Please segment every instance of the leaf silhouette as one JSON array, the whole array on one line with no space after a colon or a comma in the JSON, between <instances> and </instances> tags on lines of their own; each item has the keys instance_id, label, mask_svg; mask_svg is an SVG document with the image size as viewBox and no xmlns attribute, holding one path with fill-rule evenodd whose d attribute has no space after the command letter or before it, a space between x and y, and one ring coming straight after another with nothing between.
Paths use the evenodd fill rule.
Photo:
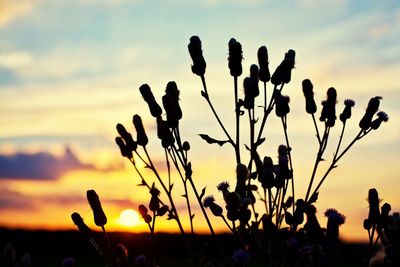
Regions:
<instances>
[{"instance_id":1,"label":"leaf silhouette","mask_svg":"<svg viewBox=\"0 0 400 267\"><path fill-rule=\"evenodd\" d=\"M211 144L217 144L221 146L230 141L228 140L217 140L205 134L199 134L200 137L208 143Z\"/></svg>"}]
</instances>

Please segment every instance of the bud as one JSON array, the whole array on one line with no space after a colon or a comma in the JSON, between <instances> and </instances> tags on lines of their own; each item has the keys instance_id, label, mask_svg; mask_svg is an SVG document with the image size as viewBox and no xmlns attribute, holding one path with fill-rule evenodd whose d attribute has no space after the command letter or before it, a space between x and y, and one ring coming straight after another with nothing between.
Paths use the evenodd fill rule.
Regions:
<instances>
[{"instance_id":1,"label":"bud","mask_svg":"<svg viewBox=\"0 0 400 267\"><path fill-rule=\"evenodd\" d=\"M78 228L79 232L84 236L84 238L88 239L92 238L92 232L89 227L85 224L82 218L79 213L75 212L71 214L71 218L74 223Z\"/></svg>"},{"instance_id":2,"label":"bud","mask_svg":"<svg viewBox=\"0 0 400 267\"><path fill-rule=\"evenodd\" d=\"M367 107L366 112L361 120L360 119L359 125L361 129L366 130L370 128L373 116L378 110L379 109L380 101L383 98L379 96L377 96L372 98L371 98L369 102Z\"/></svg>"},{"instance_id":3,"label":"bud","mask_svg":"<svg viewBox=\"0 0 400 267\"><path fill-rule=\"evenodd\" d=\"M175 140L170 130L167 125L167 122L162 119L161 116L159 117L157 117L157 135L160 140L161 138L162 144L162 145L164 148L168 148L168 147L173 145L175 141Z\"/></svg>"},{"instance_id":4,"label":"bud","mask_svg":"<svg viewBox=\"0 0 400 267\"><path fill-rule=\"evenodd\" d=\"M291 49L285 54L283 71L282 75L282 79L284 83L289 83L291 80L291 72L294 67L295 61L295 51Z\"/></svg>"},{"instance_id":5,"label":"bud","mask_svg":"<svg viewBox=\"0 0 400 267\"><path fill-rule=\"evenodd\" d=\"M343 111L340 115L339 117L342 122L345 123L346 120L350 118L352 113L351 112L351 108L355 105L355 101L350 99L347 99L344 101L345 107Z\"/></svg>"},{"instance_id":6,"label":"bud","mask_svg":"<svg viewBox=\"0 0 400 267\"><path fill-rule=\"evenodd\" d=\"M263 82L268 82L270 79L269 63L268 56L268 52L266 46L263 46L259 48L257 55L258 56L259 70L258 77L259 75L259 80Z\"/></svg>"},{"instance_id":7,"label":"bud","mask_svg":"<svg viewBox=\"0 0 400 267\"><path fill-rule=\"evenodd\" d=\"M317 108L314 98L313 85L309 79L305 79L302 83L303 93L305 97L306 101L306 112L309 114L313 114L316 112Z\"/></svg>"},{"instance_id":8,"label":"bud","mask_svg":"<svg viewBox=\"0 0 400 267\"><path fill-rule=\"evenodd\" d=\"M202 77L205 73L206 67L206 63L204 59L202 50L201 41L199 37L197 36L193 36L190 38L190 42L188 45L188 49L193 62L192 68L192 72L197 75Z\"/></svg>"},{"instance_id":9,"label":"bud","mask_svg":"<svg viewBox=\"0 0 400 267\"><path fill-rule=\"evenodd\" d=\"M253 64L250 68L250 77L246 77L243 82L244 92L245 97L244 98L244 107L247 109L253 109L254 107L254 103L255 97L259 96L258 77L258 69L257 65Z\"/></svg>"},{"instance_id":10,"label":"bud","mask_svg":"<svg viewBox=\"0 0 400 267\"><path fill-rule=\"evenodd\" d=\"M167 83L166 92L162 99L164 108L167 114L167 121L168 125L170 128L174 128L178 126L178 122L182 117L182 112L179 103L179 93L180 93L175 82L173 81Z\"/></svg>"},{"instance_id":11,"label":"bud","mask_svg":"<svg viewBox=\"0 0 400 267\"><path fill-rule=\"evenodd\" d=\"M217 187L218 190L222 192L224 199L225 199L226 194L229 193L229 188L230 186L228 182L226 181L222 181L224 182L219 183Z\"/></svg>"},{"instance_id":12,"label":"bud","mask_svg":"<svg viewBox=\"0 0 400 267\"><path fill-rule=\"evenodd\" d=\"M107 222L107 218L102 208L100 200L95 190L88 190L87 193L87 199L93 211L94 220L96 225L99 226L104 226Z\"/></svg>"},{"instance_id":13,"label":"bud","mask_svg":"<svg viewBox=\"0 0 400 267\"><path fill-rule=\"evenodd\" d=\"M335 108L337 96L336 89L332 87L328 89L327 94L327 98L326 100L322 102L323 107L321 113L320 121L326 121L326 122L329 127L333 127L335 123L336 117L336 113Z\"/></svg>"},{"instance_id":14,"label":"bud","mask_svg":"<svg viewBox=\"0 0 400 267\"><path fill-rule=\"evenodd\" d=\"M139 204L138 210L140 215L143 217L148 213L148 210L145 206L141 204L140 206Z\"/></svg>"},{"instance_id":15,"label":"bud","mask_svg":"<svg viewBox=\"0 0 400 267\"><path fill-rule=\"evenodd\" d=\"M122 156L131 159L133 157L132 152L133 151L129 150L121 137L116 137L115 140L116 144L118 145Z\"/></svg>"},{"instance_id":16,"label":"bud","mask_svg":"<svg viewBox=\"0 0 400 267\"><path fill-rule=\"evenodd\" d=\"M363 228L366 230L370 230L372 226L371 222L367 219L366 218L363 222Z\"/></svg>"},{"instance_id":17,"label":"bud","mask_svg":"<svg viewBox=\"0 0 400 267\"><path fill-rule=\"evenodd\" d=\"M240 43L238 42L233 38L231 38L228 44L229 48L228 66L230 70L230 74L235 77L241 76L242 72L242 62L243 56L242 47Z\"/></svg>"},{"instance_id":18,"label":"bud","mask_svg":"<svg viewBox=\"0 0 400 267\"><path fill-rule=\"evenodd\" d=\"M132 136L125 128L122 124L118 123L116 127L117 131L123 139L127 149L130 151L135 151L137 148L137 143L133 140Z\"/></svg>"},{"instance_id":19,"label":"bud","mask_svg":"<svg viewBox=\"0 0 400 267\"><path fill-rule=\"evenodd\" d=\"M161 108L156 101L153 94L152 95L151 89L148 84L144 84L139 87L139 89L141 94L144 99L148 105L149 106L150 112L153 117L157 117L161 116L162 112L162 110Z\"/></svg>"},{"instance_id":20,"label":"bud","mask_svg":"<svg viewBox=\"0 0 400 267\"><path fill-rule=\"evenodd\" d=\"M276 95L276 107L275 112L278 117L283 117L287 115L290 111L290 109L289 104L290 100L289 96L283 96L278 90L278 92Z\"/></svg>"},{"instance_id":21,"label":"bud","mask_svg":"<svg viewBox=\"0 0 400 267\"><path fill-rule=\"evenodd\" d=\"M208 196L204 199L203 203L204 207L209 208L214 215L215 216L221 216L223 211L223 210L220 206L215 203L215 200L213 196Z\"/></svg>"},{"instance_id":22,"label":"bud","mask_svg":"<svg viewBox=\"0 0 400 267\"><path fill-rule=\"evenodd\" d=\"M259 175L258 179L261 183L263 188L269 188L269 189L273 187L275 182L274 174L273 169L274 168L272 159L273 158L265 156L263 160L263 164L262 171L261 175Z\"/></svg>"},{"instance_id":23,"label":"bud","mask_svg":"<svg viewBox=\"0 0 400 267\"><path fill-rule=\"evenodd\" d=\"M182 145L182 149L185 151L189 151L190 149L190 143L188 141L184 141Z\"/></svg>"},{"instance_id":24,"label":"bud","mask_svg":"<svg viewBox=\"0 0 400 267\"><path fill-rule=\"evenodd\" d=\"M369 190L368 196L369 208L369 212L368 219L371 224L375 224L378 223L380 215L379 206L380 199L379 199L377 190L374 188L373 188Z\"/></svg>"},{"instance_id":25,"label":"bud","mask_svg":"<svg viewBox=\"0 0 400 267\"><path fill-rule=\"evenodd\" d=\"M150 188L151 199L149 205L149 209L154 212L158 210L160 207L160 201L158 195L159 197L160 192L156 187L155 188L153 183L151 190Z\"/></svg>"},{"instance_id":26,"label":"bud","mask_svg":"<svg viewBox=\"0 0 400 267\"><path fill-rule=\"evenodd\" d=\"M339 226L345 223L345 221L346 217L342 214L338 212L334 209L327 209L324 215L328 218L326 234L326 238L329 240L333 241L337 241L339 238Z\"/></svg>"},{"instance_id":27,"label":"bud","mask_svg":"<svg viewBox=\"0 0 400 267\"><path fill-rule=\"evenodd\" d=\"M238 164L236 170L237 178L237 182L235 190L236 194L237 193L242 197L246 196L245 195L246 183L248 172L247 166L243 164Z\"/></svg>"},{"instance_id":28,"label":"bud","mask_svg":"<svg viewBox=\"0 0 400 267\"><path fill-rule=\"evenodd\" d=\"M389 120L389 116L385 112L381 111L377 113L378 118L371 122L371 127L373 130L377 130L380 126L382 122L387 122Z\"/></svg>"},{"instance_id":29,"label":"bud","mask_svg":"<svg viewBox=\"0 0 400 267\"><path fill-rule=\"evenodd\" d=\"M148 143L148 139L140 116L136 114L136 115L133 116L133 123L137 133L137 144L141 145L142 146L146 146Z\"/></svg>"}]
</instances>

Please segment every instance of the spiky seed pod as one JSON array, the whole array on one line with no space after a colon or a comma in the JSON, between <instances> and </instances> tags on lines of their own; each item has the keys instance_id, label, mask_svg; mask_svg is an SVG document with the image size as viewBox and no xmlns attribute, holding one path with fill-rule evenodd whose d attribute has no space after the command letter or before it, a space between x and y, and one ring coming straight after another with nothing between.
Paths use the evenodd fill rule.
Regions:
<instances>
[{"instance_id":1,"label":"spiky seed pod","mask_svg":"<svg viewBox=\"0 0 400 267\"><path fill-rule=\"evenodd\" d=\"M122 156L131 159L133 157L132 152L130 149L128 149L125 143L121 137L117 137L116 136L115 141L119 148Z\"/></svg>"},{"instance_id":2,"label":"spiky seed pod","mask_svg":"<svg viewBox=\"0 0 400 267\"><path fill-rule=\"evenodd\" d=\"M94 218L95 224L100 227L104 226L107 222L107 218L102 208L101 203L99 197L95 191L96 190L87 190L87 199L92 209Z\"/></svg>"},{"instance_id":3,"label":"spiky seed pod","mask_svg":"<svg viewBox=\"0 0 400 267\"><path fill-rule=\"evenodd\" d=\"M79 213L75 212L71 214L71 218L74 223L78 228L79 232L82 234L85 239L89 239L93 237L92 232L88 226L84 223L83 219L80 215Z\"/></svg>"},{"instance_id":4,"label":"spiky seed pod","mask_svg":"<svg viewBox=\"0 0 400 267\"><path fill-rule=\"evenodd\" d=\"M179 121L182 117L182 112L179 103L179 93L180 93L175 82L173 81L169 81L166 88L166 93L163 97L162 99L164 108L166 112L167 116L167 121L168 125L170 128L174 128L178 126Z\"/></svg>"},{"instance_id":5,"label":"spiky seed pod","mask_svg":"<svg viewBox=\"0 0 400 267\"><path fill-rule=\"evenodd\" d=\"M309 114L313 114L317 111L317 107L314 98L313 85L309 79L305 79L302 83L303 94L304 94L306 102L306 112Z\"/></svg>"},{"instance_id":6,"label":"spiky seed pod","mask_svg":"<svg viewBox=\"0 0 400 267\"><path fill-rule=\"evenodd\" d=\"M278 90L278 94L276 94L276 107L275 112L278 117L283 117L287 115L290 111L290 109L289 104L290 100L289 96L282 96Z\"/></svg>"},{"instance_id":7,"label":"spiky seed pod","mask_svg":"<svg viewBox=\"0 0 400 267\"><path fill-rule=\"evenodd\" d=\"M235 189L235 192L239 194L242 197L246 196L245 195L246 185L246 181L248 173L248 170L246 165L242 164L238 164L236 170L237 177L237 181Z\"/></svg>"},{"instance_id":8,"label":"spiky seed pod","mask_svg":"<svg viewBox=\"0 0 400 267\"><path fill-rule=\"evenodd\" d=\"M380 100L383 98L379 96L374 96L376 97L371 98L369 102L365 113L363 117L360 121L359 123L359 127L364 130L366 130L370 128L373 117L374 114L378 111L380 103Z\"/></svg>"},{"instance_id":9,"label":"spiky seed pod","mask_svg":"<svg viewBox=\"0 0 400 267\"><path fill-rule=\"evenodd\" d=\"M217 185L217 189L222 192L224 199L225 199L226 194L229 193L229 188L230 186L228 182L226 181L224 181L222 182Z\"/></svg>"},{"instance_id":10,"label":"spiky seed pod","mask_svg":"<svg viewBox=\"0 0 400 267\"><path fill-rule=\"evenodd\" d=\"M347 119L349 119L350 118L352 114L351 109L355 104L355 101L351 99L346 99L344 102L345 107L343 111L340 115L339 117L342 122L345 123Z\"/></svg>"},{"instance_id":11,"label":"spiky seed pod","mask_svg":"<svg viewBox=\"0 0 400 267\"><path fill-rule=\"evenodd\" d=\"M142 120L140 116L136 114L136 115L133 116L133 120L132 120L137 133L137 144L142 146L146 146L148 143L148 139L143 125Z\"/></svg>"},{"instance_id":12,"label":"spiky seed pod","mask_svg":"<svg viewBox=\"0 0 400 267\"><path fill-rule=\"evenodd\" d=\"M371 224L377 224L379 221L380 214L379 205L380 200L378 196L378 192L375 188L371 188L368 193L369 211L368 219Z\"/></svg>"},{"instance_id":13,"label":"spiky seed pod","mask_svg":"<svg viewBox=\"0 0 400 267\"><path fill-rule=\"evenodd\" d=\"M229 48L228 66L230 70L230 74L235 77L241 76L242 72L242 62L243 56L242 47L240 43L233 38L231 38L228 44Z\"/></svg>"},{"instance_id":14,"label":"spiky seed pod","mask_svg":"<svg viewBox=\"0 0 400 267\"><path fill-rule=\"evenodd\" d=\"M122 124L118 123L116 126L117 131L123 139L127 149L131 151L135 151L137 148L137 143L133 140L132 136L125 128Z\"/></svg>"},{"instance_id":15,"label":"spiky seed pod","mask_svg":"<svg viewBox=\"0 0 400 267\"><path fill-rule=\"evenodd\" d=\"M162 110L161 108L156 101L154 96L149 85L148 84L144 84L139 87L139 89L141 94L144 99L148 105L150 110L150 112L153 117L157 117L161 116L162 112Z\"/></svg>"},{"instance_id":16,"label":"spiky seed pod","mask_svg":"<svg viewBox=\"0 0 400 267\"><path fill-rule=\"evenodd\" d=\"M144 217L147 213L148 215L148 210L145 206L141 204L140 206L139 204L138 210L141 216Z\"/></svg>"},{"instance_id":17,"label":"spiky seed pod","mask_svg":"<svg viewBox=\"0 0 400 267\"><path fill-rule=\"evenodd\" d=\"M193 62L192 68L192 72L197 75L202 77L205 73L206 67L206 63L204 59L203 54L201 42L200 38L197 36L193 36L190 38L190 42L188 45L188 50Z\"/></svg>"},{"instance_id":18,"label":"spiky seed pod","mask_svg":"<svg viewBox=\"0 0 400 267\"><path fill-rule=\"evenodd\" d=\"M379 128L382 122L387 122L389 120L389 116L385 112L381 111L377 113L378 118L377 118L371 122L371 129L376 130Z\"/></svg>"},{"instance_id":19,"label":"spiky seed pod","mask_svg":"<svg viewBox=\"0 0 400 267\"><path fill-rule=\"evenodd\" d=\"M259 80L263 82L267 82L269 81L271 77L270 76L269 66L268 51L266 47L267 46L261 46L258 50L257 57L258 55L259 70L258 77L259 75Z\"/></svg>"}]
</instances>

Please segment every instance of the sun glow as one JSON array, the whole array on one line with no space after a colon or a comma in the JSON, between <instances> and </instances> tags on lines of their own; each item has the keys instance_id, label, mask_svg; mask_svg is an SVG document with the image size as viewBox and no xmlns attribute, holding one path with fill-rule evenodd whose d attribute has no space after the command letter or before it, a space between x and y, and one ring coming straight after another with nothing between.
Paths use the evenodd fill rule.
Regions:
<instances>
[{"instance_id":1,"label":"sun glow","mask_svg":"<svg viewBox=\"0 0 400 267\"><path fill-rule=\"evenodd\" d=\"M138 213L135 210L131 209L126 209L121 212L119 217L118 220L117 220L120 225L127 227L131 227L139 225L141 223L140 220Z\"/></svg>"}]
</instances>

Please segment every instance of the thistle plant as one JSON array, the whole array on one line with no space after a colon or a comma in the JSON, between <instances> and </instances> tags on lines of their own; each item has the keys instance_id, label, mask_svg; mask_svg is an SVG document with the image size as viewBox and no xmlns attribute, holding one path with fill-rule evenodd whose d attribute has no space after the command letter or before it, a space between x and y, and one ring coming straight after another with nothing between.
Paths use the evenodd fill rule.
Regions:
<instances>
[{"instance_id":1,"label":"thistle plant","mask_svg":"<svg viewBox=\"0 0 400 267\"><path fill-rule=\"evenodd\" d=\"M329 209L325 212L327 227L323 229L317 218L316 203L323 184L342 158L355 144L388 120L388 115L379 109L381 96L372 97L368 104L364 115L359 122L359 132L349 143L344 144L347 125L351 118L355 100L345 99L342 111L338 116L338 94L334 86L328 89L319 114L314 94L314 84L308 79L304 79L301 85L294 85L305 94L305 112L311 117L318 146L304 197L299 196L295 187L296 175L293 162L292 152L295 147L291 141L289 132L290 96L285 93L284 87L291 82L292 73L296 62L296 52L290 48L274 71L270 72L268 48L262 45L257 52L258 63L251 64L249 68L243 68L243 51L241 43L232 37L227 44L229 73L232 77L234 131L229 131L217 111L206 81L206 61L203 55L202 42L198 36L191 36L188 46L188 50L192 60L191 71L200 78L202 88L200 92L224 137L219 140L204 133L198 135L207 143L231 147L235 160L232 169L236 169L236 178L231 181L224 181L216 185L222 196L224 204L218 203L218 197L206 194L206 188L195 183L190 158L190 143L181 136L180 122L184 116L180 104L180 91L175 81L168 82L160 106L148 84L140 85L139 90L157 126L157 137L164 152L166 174L160 172L148 150L148 143L154 139L148 137L139 114L134 114L132 121L136 136L126 129L133 127L117 124L116 128L118 135L115 139L122 156L128 159L139 179L139 185L148 189L150 202L139 205L139 213L148 226L153 242L150 265L156 266L154 253L156 218L166 215L167 219L175 221L179 231L186 239L194 267L199 265L199 259L192 249L190 235L196 233L195 207L199 208L209 229L211 241L217 244L224 266L247 266L258 262L266 266L307 264L322 265L332 258L327 255L331 247L339 244L339 228L345 221L345 216L334 209ZM283 143L277 146L276 155L263 155L262 148L267 144L266 129L272 116L276 116L282 125ZM217 241L213 225L214 219L223 221L235 240L236 248L226 256ZM340 128L340 136L326 170L321 170L323 161L328 161L326 150L335 126ZM181 196L185 199L189 227L185 227L182 222L183 210L178 210L176 203ZM75 216L74 222L90 242L91 236L80 217ZM99 213L98 221L104 232L105 216ZM183 196L174 187L174 183L182 183ZM151 171L152 175L145 175L140 165ZM245 141L243 131L249 129L249 139ZM371 226L370 241L373 233L378 226ZM95 204L92 212L99 212ZM244 73L248 73L247 77L241 78ZM369 221L370 225L378 222Z\"/></svg>"}]
</instances>

